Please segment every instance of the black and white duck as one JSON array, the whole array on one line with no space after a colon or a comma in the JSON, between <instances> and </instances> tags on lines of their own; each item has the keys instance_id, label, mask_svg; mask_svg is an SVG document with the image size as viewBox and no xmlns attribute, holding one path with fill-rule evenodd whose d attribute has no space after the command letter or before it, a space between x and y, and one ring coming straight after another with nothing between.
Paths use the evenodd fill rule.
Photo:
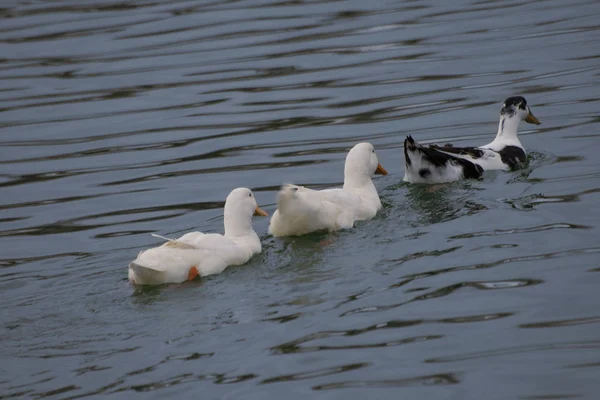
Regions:
<instances>
[{"instance_id":1,"label":"black and white duck","mask_svg":"<svg viewBox=\"0 0 600 400\"><path fill-rule=\"evenodd\" d=\"M526 164L527 159L525 150L518 138L518 127L522 119L528 123L539 125L540 121L533 115L524 97L514 96L506 99L501 110L497 135L493 141L488 144L477 147L456 147L450 144L442 146L434 145L421 145L409 135L404 142L405 164L405 172L404 181L412 183L441 183L450 182L461 179L480 178L484 170L509 170L516 169Z\"/></svg>"}]
</instances>

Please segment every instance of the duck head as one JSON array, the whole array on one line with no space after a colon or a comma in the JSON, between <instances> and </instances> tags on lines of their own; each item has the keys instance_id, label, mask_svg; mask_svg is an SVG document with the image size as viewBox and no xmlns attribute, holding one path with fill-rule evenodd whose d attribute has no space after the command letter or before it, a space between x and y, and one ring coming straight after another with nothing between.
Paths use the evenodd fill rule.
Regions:
<instances>
[{"instance_id":1,"label":"duck head","mask_svg":"<svg viewBox=\"0 0 600 400\"><path fill-rule=\"evenodd\" d=\"M354 187L363 185L370 180L374 174L387 175L387 172L379 162L373 145L365 142L355 145L349 152L346 158L345 165L345 172L344 187L350 185Z\"/></svg>"},{"instance_id":2,"label":"duck head","mask_svg":"<svg viewBox=\"0 0 600 400\"><path fill-rule=\"evenodd\" d=\"M506 99L501 110L501 117L512 118L518 118L519 120L523 120L528 123L529 123L538 125L542 123L532 114L530 109L525 98L520 96L514 96Z\"/></svg>"},{"instance_id":3,"label":"duck head","mask_svg":"<svg viewBox=\"0 0 600 400\"><path fill-rule=\"evenodd\" d=\"M227 197L224 208L224 215L225 235L230 236L237 236L246 234L253 230L251 222L253 215L268 216L266 212L259 208L251 190L247 188L236 188Z\"/></svg>"},{"instance_id":4,"label":"duck head","mask_svg":"<svg viewBox=\"0 0 600 400\"><path fill-rule=\"evenodd\" d=\"M502 107L500 114L500 120L496 140L503 139L501 140L517 141L518 143L517 134L518 126L522 120L529 123L538 125L542 123L532 114L525 98L520 96L514 96L506 99Z\"/></svg>"}]
</instances>

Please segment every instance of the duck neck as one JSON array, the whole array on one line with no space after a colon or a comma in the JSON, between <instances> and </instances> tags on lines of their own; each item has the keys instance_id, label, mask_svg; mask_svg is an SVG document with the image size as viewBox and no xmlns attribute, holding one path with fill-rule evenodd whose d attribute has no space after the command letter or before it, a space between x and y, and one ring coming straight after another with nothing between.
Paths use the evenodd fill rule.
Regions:
<instances>
[{"instance_id":1,"label":"duck neck","mask_svg":"<svg viewBox=\"0 0 600 400\"><path fill-rule=\"evenodd\" d=\"M359 190L366 194L370 195L373 194L377 197L377 191L372 181L370 176L364 174L356 173L346 170L343 188L345 190Z\"/></svg>"},{"instance_id":2,"label":"duck neck","mask_svg":"<svg viewBox=\"0 0 600 400\"><path fill-rule=\"evenodd\" d=\"M225 207L224 216L224 232L225 236L229 237L244 236L248 234L253 231L251 217L247 217L241 216L242 213L238 212L234 212L237 210L232 210Z\"/></svg>"},{"instance_id":3,"label":"duck neck","mask_svg":"<svg viewBox=\"0 0 600 400\"><path fill-rule=\"evenodd\" d=\"M520 144L517 136L518 128L520 123L520 119L516 116L501 115L498 128L497 135L494 141L511 142Z\"/></svg>"}]
</instances>

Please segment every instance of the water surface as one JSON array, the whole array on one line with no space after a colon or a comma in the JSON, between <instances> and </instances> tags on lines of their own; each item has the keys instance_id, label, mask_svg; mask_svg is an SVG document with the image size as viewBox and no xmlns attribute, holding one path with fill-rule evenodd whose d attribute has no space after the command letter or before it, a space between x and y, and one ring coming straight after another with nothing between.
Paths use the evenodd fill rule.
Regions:
<instances>
[{"instance_id":1,"label":"water surface","mask_svg":"<svg viewBox=\"0 0 600 400\"><path fill-rule=\"evenodd\" d=\"M7 1L0 10L0 142L0 397L73 399L87 397L136 398L141 396L230 399L299 398L540 399L597 398L600 361L599 226L600 174L596 155L600 150L600 4L595 1L392 1L42 1ZM245 265L202 280L153 288L134 288L127 281L127 265L141 249L160 243L149 233L174 236L193 230L222 232L222 204L231 188L250 186L263 208L272 214L277 188L288 181L317 188L341 184L345 152L360 140L373 143L389 175L375 179L385 208L374 220L359 223L354 230L278 240L267 235L268 219L254 219L264 251ZM404 185L403 137L411 133L418 141L475 145L488 143L495 133L502 100L511 95L524 95L542 126L521 125L520 139L529 151L530 167L514 173L488 173L483 180L432 187Z\"/></svg>"}]
</instances>

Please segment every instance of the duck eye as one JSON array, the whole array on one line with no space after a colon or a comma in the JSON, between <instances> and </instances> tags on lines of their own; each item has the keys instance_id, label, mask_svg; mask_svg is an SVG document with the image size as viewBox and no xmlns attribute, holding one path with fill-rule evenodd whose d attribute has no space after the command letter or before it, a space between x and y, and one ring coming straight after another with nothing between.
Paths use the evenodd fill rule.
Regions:
<instances>
[{"instance_id":1,"label":"duck eye","mask_svg":"<svg viewBox=\"0 0 600 400\"><path fill-rule=\"evenodd\" d=\"M373 148L372 153L375 153L375 150Z\"/></svg>"},{"instance_id":2,"label":"duck eye","mask_svg":"<svg viewBox=\"0 0 600 400\"><path fill-rule=\"evenodd\" d=\"M252 193L249 193L249 197L252 197Z\"/></svg>"}]
</instances>

